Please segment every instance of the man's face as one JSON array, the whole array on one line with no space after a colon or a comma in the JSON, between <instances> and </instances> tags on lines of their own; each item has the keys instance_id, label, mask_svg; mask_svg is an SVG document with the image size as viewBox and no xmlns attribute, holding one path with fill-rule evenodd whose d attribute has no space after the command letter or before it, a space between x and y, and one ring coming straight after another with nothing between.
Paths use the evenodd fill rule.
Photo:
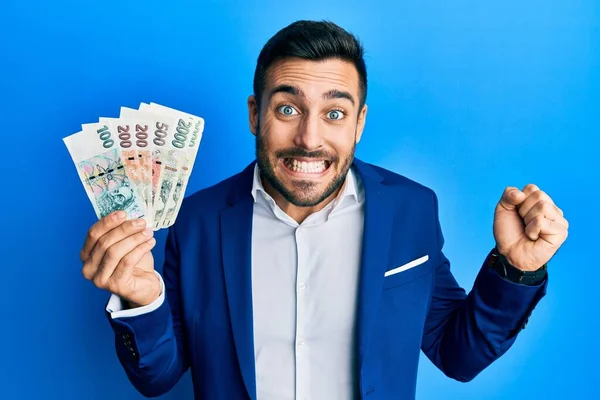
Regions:
<instances>
[{"instance_id":1,"label":"man's face","mask_svg":"<svg viewBox=\"0 0 600 400\"><path fill-rule=\"evenodd\" d=\"M249 100L250 122L252 131L256 136L257 161L264 180L292 204L301 207L312 207L332 196L342 185L353 160L355 146L362 134L366 113L366 104L359 113L359 75L353 64L340 60L310 61L295 58L282 60L270 66L259 111L252 95Z\"/></svg>"}]
</instances>

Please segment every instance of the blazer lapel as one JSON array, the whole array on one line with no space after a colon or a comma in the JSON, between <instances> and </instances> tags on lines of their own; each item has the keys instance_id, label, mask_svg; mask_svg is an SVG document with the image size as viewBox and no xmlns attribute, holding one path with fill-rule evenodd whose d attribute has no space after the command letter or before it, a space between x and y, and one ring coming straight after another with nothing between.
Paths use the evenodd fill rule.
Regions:
<instances>
[{"instance_id":1,"label":"blazer lapel","mask_svg":"<svg viewBox=\"0 0 600 400\"><path fill-rule=\"evenodd\" d=\"M221 240L222 256L229 311L235 346L242 377L251 400L256 400L255 362L253 336L253 319L251 273L251 250L252 234L253 202L251 191L254 162L239 175L228 200L230 207L223 210L220 216Z\"/></svg>"},{"instance_id":2,"label":"blazer lapel","mask_svg":"<svg viewBox=\"0 0 600 400\"><path fill-rule=\"evenodd\" d=\"M383 179L374 169L361 161L355 159L355 163L363 184L365 196L365 205L363 247L359 280L358 316L358 343L359 371L361 376L368 350L371 334L380 304L385 270L388 265L394 216L394 204L392 203L393 195L390 188L382 183Z\"/></svg>"}]
</instances>

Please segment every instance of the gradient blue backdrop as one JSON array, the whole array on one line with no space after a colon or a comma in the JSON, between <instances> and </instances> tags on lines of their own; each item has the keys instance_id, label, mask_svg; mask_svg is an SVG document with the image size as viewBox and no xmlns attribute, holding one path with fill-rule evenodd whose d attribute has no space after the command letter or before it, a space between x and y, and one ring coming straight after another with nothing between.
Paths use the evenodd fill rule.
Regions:
<instances>
[{"instance_id":1,"label":"gradient blue backdrop","mask_svg":"<svg viewBox=\"0 0 600 400\"><path fill-rule=\"evenodd\" d=\"M441 220L446 239L446 251L458 280L469 290L482 260L493 244L492 212L505 186L535 183L552 196L571 223L570 238L551 263L549 291L511 351L466 385L447 379L423 357L418 382L417 399L598 399L600 345L598 300L599 169L597 163L600 127L600 2L592 0L515 1L395 1L370 3L353 1L215 1L193 2L105 1L86 4L79 0L41 3L4 0L0 6L0 108L3 143L1 175L2 255L0 399L140 399L127 380L115 355L112 334L103 310L108 294L95 288L81 276L78 254L86 231L96 219L61 139L101 116L116 116L121 105L136 107L140 101L154 101L203 116L207 127L187 193L206 187L242 169L253 157L253 138L248 130L246 100L251 91L256 57L266 40L278 30L296 19L330 19L359 35L366 47L369 78L369 119L357 155L428 185L439 194ZM192 393L188 374L165 399L185 399ZM161 231L156 252L157 268L161 270L165 235Z\"/></svg>"}]
</instances>

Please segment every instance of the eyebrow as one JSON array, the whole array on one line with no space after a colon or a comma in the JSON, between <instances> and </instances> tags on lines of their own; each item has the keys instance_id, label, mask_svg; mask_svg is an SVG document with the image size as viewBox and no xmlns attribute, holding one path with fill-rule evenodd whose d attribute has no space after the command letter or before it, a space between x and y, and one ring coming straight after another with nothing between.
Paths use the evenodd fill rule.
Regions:
<instances>
[{"instance_id":1,"label":"eyebrow","mask_svg":"<svg viewBox=\"0 0 600 400\"><path fill-rule=\"evenodd\" d=\"M299 88L295 86L284 84L275 87L270 91L269 96L269 101L276 93L286 93L295 96L299 96L305 99L307 98L306 94ZM355 103L354 98L351 93L346 91L342 91L337 89L332 89L322 95L323 100L340 99L345 99L349 100L354 107Z\"/></svg>"},{"instance_id":2,"label":"eyebrow","mask_svg":"<svg viewBox=\"0 0 600 400\"><path fill-rule=\"evenodd\" d=\"M342 91L335 89L334 89L327 92L322 96L324 100L337 99L345 99L349 100L352 104L353 106L355 105L355 101L353 97L350 93L346 91Z\"/></svg>"}]
</instances>

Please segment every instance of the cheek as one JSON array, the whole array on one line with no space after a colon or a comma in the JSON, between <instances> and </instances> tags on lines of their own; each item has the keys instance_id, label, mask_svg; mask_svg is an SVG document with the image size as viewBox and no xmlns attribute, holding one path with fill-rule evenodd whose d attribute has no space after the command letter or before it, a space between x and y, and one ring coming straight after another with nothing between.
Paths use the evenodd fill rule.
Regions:
<instances>
[{"instance_id":1,"label":"cheek","mask_svg":"<svg viewBox=\"0 0 600 400\"><path fill-rule=\"evenodd\" d=\"M260 132L263 136L266 142L268 148L272 150L285 148L289 148L293 146L293 140L295 132L295 128L293 124L288 122L285 122L266 116L263 122L261 120Z\"/></svg>"},{"instance_id":2,"label":"cheek","mask_svg":"<svg viewBox=\"0 0 600 400\"><path fill-rule=\"evenodd\" d=\"M259 128L262 133L268 133L271 129L273 123L273 119L271 115L268 114L261 116Z\"/></svg>"},{"instance_id":3,"label":"cheek","mask_svg":"<svg viewBox=\"0 0 600 400\"><path fill-rule=\"evenodd\" d=\"M355 132L354 128L350 129L346 127L343 129L338 129L334 131L331 135L328 135L328 142L331 147L335 152L341 161L351 153L355 145Z\"/></svg>"}]
</instances>

